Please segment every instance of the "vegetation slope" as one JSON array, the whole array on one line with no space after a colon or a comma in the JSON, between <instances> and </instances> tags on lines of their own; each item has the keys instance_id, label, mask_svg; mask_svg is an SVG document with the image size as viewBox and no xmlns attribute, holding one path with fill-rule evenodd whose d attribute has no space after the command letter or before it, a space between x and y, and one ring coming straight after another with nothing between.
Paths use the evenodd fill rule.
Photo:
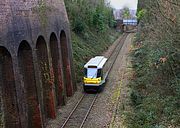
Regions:
<instances>
[{"instance_id":1,"label":"vegetation slope","mask_svg":"<svg viewBox=\"0 0 180 128\"><path fill-rule=\"evenodd\" d=\"M131 55L133 59L132 63L134 71L134 77L130 83L131 93L132 107L132 111L125 113L126 117L126 123L127 127L132 128L176 128L180 127L180 3L176 0L139 0L138 11L137 15L139 19L139 25L138 32L136 36L136 40L134 44L135 48Z\"/></svg>"},{"instance_id":2,"label":"vegetation slope","mask_svg":"<svg viewBox=\"0 0 180 128\"><path fill-rule=\"evenodd\" d=\"M83 76L83 67L86 62L92 57L99 55L111 45L116 38L117 38L118 34L113 27L114 27L115 22L113 16L113 11L111 7L102 0L97 1L95 0L65 0L66 9L67 11L70 22L71 28L72 40L72 44L74 63L76 75L78 82L80 82Z\"/></svg>"}]
</instances>

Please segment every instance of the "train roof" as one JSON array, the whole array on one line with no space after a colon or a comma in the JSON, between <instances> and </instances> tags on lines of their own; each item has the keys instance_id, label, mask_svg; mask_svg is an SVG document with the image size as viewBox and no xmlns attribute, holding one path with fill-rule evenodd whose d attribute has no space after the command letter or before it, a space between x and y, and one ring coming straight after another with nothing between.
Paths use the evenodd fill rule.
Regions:
<instances>
[{"instance_id":1,"label":"train roof","mask_svg":"<svg viewBox=\"0 0 180 128\"><path fill-rule=\"evenodd\" d=\"M103 56L97 56L95 57L90 59L84 66L84 68L88 68L90 66L96 66L98 68L102 68L106 62L107 60L108 59Z\"/></svg>"}]
</instances>

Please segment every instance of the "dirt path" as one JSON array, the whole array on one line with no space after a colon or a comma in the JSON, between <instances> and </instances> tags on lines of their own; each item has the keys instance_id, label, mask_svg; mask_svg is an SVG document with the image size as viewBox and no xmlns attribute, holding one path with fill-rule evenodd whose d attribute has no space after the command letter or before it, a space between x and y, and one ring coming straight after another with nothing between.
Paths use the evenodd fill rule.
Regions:
<instances>
[{"instance_id":1,"label":"dirt path","mask_svg":"<svg viewBox=\"0 0 180 128\"><path fill-rule=\"evenodd\" d=\"M127 91L125 86L127 82L128 76L126 76L127 74L129 60L127 58L133 36L133 34L130 34L127 38L125 43L121 50L117 60L116 61L110 74L107 82L103 91L99 96L94 106L94 108L91 112L84 126L84 128L100 128L107 127L111 126L113 128L117 126L118 128L120 123L121 124L122 124L120 120L121 117L119 115L115 110L119 107L119 100L121 103L121 100L126 96L122 96L127 94L125 94L121 91ZM74 95L74 96L68 99L66 106L62 106L58 111L58 114L56 119L54 120L50 120L48 123L47 128L59 128L63 122L67 117L69 113L73 108L74 104L75 105L82 94L81 86L78 86L78 90ZM108 56L108 55L113 49L116 45L119 38L108 50L107 52L103 53L103 55Z\"/></svg>"}]
</instances>

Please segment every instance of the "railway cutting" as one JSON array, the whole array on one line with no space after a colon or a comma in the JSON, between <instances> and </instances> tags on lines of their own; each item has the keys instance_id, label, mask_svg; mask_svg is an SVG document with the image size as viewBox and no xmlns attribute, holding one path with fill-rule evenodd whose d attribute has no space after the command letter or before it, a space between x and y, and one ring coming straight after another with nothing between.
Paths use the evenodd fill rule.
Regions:
<instances>
[{"instance_id":1,"label":"railway cutting","mask_svg":"<svg viewBox=\"0 0 180 128\"><path fill-rule=\"evenodd\" d=\"M96 100L101 93L97 93L93 94L83 92L83 94L82 96L72 110L69 115L64 122L60 127L61 128L82 128L84 125L88 116L91 111ZM125 41L127 36L128 36L128 33L124 33L126 34L123 34L121 39L120 39L112 53L110 55L106 63L105 68L105 79L107 79L110 72L122 47Z\"/></svg>"}]
</instances>

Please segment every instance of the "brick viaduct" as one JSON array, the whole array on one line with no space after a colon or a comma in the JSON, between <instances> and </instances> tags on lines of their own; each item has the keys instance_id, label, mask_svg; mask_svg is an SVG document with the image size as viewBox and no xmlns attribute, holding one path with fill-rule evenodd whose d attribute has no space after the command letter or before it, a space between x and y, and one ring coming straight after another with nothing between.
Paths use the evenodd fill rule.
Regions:
<instances>
[{"instance_id":1,"label":"brick viaduct","mask_svg":"<svg viewBox=\"0 0 180 128\"><path fill-rule=\"evenodd\" d=\"M66 102L66 97L72 96L76 89L74 77L74 71L72 67L72 51L70 40L70 34L69 23L65 7L63 0L1 0L0 3L0 95L0 127L11 128L38 128L45 127L47 120L56 118L57 107L58 108Z\"/></svg>"}]
</instances>

